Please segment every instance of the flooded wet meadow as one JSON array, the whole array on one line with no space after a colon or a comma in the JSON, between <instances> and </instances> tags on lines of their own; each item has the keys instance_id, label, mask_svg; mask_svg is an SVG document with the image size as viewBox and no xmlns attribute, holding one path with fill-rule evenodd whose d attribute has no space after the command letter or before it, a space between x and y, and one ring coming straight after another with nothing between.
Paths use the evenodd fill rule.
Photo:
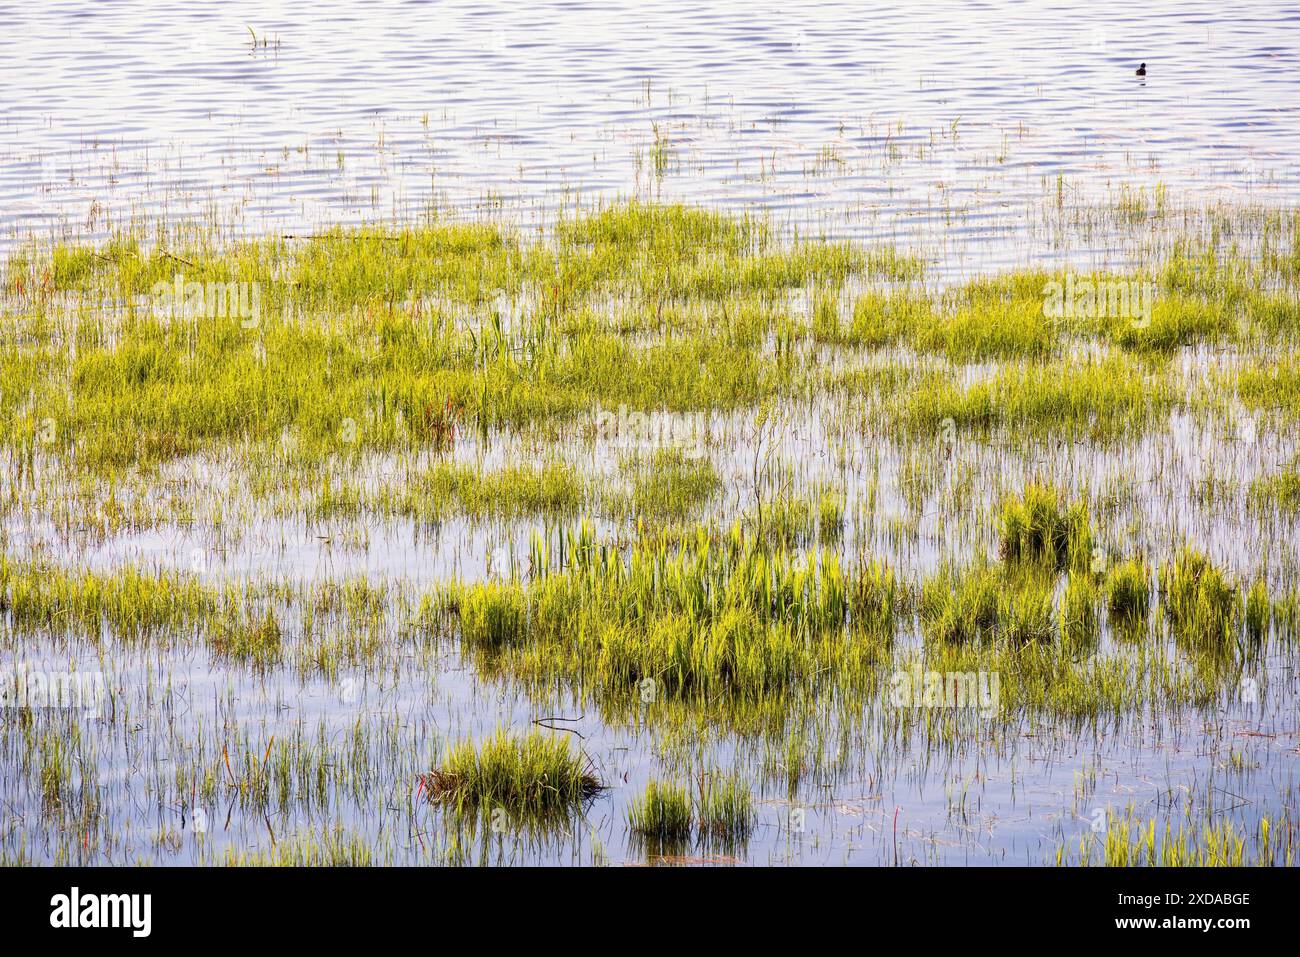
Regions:
<instances>
[{"instance_id":1,"label":"flooded wet meadow","mask_svg":"<svg viewBox=\"0 0 1300 957\"><path fill-rule=\"evenodd\" d=\"M890 247L776 237L763 223L689 207L626 202L572 216L541 240L486 224L427 223L215 245L200 235L27 249L7 262L2 596L7 675L2 747L5 859L70 862L336 863L705 860L818 863L1290 862L1292 852L1296 622L1295 301L1300 252L1292 215L1241 216L1256 256L1191 237L1142 275L1014 271L935 286L921 257Z\"/></svg>"},{"instance_id":2,"label":"flooded wet meadow","mask_svg":"<svg viewBox=\"0 0 1300 957\"><path fill-rule=\"evenodd\" d=\"M404 56L370 64L302 19L183 25L149 51L127 44L101 64L135 110L97 136L86 76L38 36L61 107L48 116L35 88L17 87L0 172L17 197L0 220L0 864L466 864L1293 865L1300 702L1300 218L1295 202L1293 81L1270 72L1293 52L1262 42L1298 18L1221 25L1111 11L1062 28L1061 73L1023 76L979 64L941 8L868 27L837 11L805 19L776 6L745 22L649 8L663 60L602 12L588 51L564 3L533 24L463 5L447 13L441 41L405 6L387 12L412 29ZM171 69L199 84L208 114L146 94ZM1042 22L983 23L968 27L1024 53ZM1217 99L1209 90L1244 63L1261 72L1255 88ZM89 24L99 38L132 38L119 12ZM429 87L409 70L433 49L447 54ZM1140 34L1152 74L1135 78L1127 52ZM1174 55L1194 41L1207 51L1195 76ZM890 72L913 49L932 54L919 74ZM359 50L389 42L359 23ZM382 110L333 95L389 96Z\"/></svg>"}]
</instances>

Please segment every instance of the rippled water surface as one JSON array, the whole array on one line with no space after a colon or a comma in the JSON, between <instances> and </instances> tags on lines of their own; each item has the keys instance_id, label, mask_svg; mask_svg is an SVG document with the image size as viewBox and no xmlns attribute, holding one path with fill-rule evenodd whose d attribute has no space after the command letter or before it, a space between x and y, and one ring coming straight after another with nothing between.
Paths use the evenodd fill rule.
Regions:
<instances>
[{"instance_id":1,"label":"rippled water surface","mask_svg":"<svg viewBox=\"0 0 1300 957\"><path fill-rule=\"evenodd\" d=\"M568 203L631 195L689 199L737 210L759 210L813 232L923 243L938 258L969 270L1071 252L1098 261L1116 256L1113 235L1078 237L1042 221L1041 201L1063 176L1072 195L1101 196L1123 184L1163 183L1174 195L1277 203L1295 200L1300 112L1300 6L1268 3L1225 10L1221 4L783 3L545 3L379 2L363 4L57 2L9 6L0 13L0 180L5 241L51 230L78 232L137 217L212 218L240 231L305 230L320 222L406 218L427 209L545 222Z\"/></svg>"},{"instance_id":2,"label":"rippled water surface","mask_svg":"<svg viewBox=\"0 0 1300 957\"><path fill-rule=\"evenodd\" d=\"M564 212L628 198L684 202L766 217L787 234L894 244L916 251L940 279L1036 264L1133 265L1185 233L1208 230L1213 208L1291 210L1300 195L1300 4L976 3L423 2L58 2L0 7L0 256L33 240L104 238L121 226L193 222L226 236L307 235L327 224L487 218L542 232ZM687 716L658 726L633 704L597 706L564 686L525 688L445 643L412 649L391 635L374 659L306 673L222 668L202 646L73 648L56 639L6 651L3 666L104 668L116 693L109 714L38 719L75 742L96 845L50 815L27 718L6 717L0 848L9 860L178 863L271 858L286 835L348 832L386 862L597 863L687 859L740 863L1050 863L1058 848L1074 849L1100 807L1174 820L1190 805L1226 808L1246 829L1295 809L1297 675L1290 654L1255 661L1263 699L1243 704L1234 679L1204 715L1109 714L1090 725L1020 715L993 730L975 724L937 749L869 709L809 708L783 743ZM243 508L256 497L217 461L196 457L148 479L183 484L196 501L228 501L230 520L97 533L91 522L16 508L2 538L10 554L44 554L100 572L126 566L182 568L201 552L201 579L318 584L360 575L416 593L451 577L474 580L523 564L537 521L372 522L361 530ZM1124 447L965 448L942 481L980 483L964 500L992 509L1004 478L1039 469L1073 492L1137 478L1151 489L1107 519L1129 545L1158 550L1181 536L1196 537L1229 570L1286 588L1297 577L1296 524L1204 509L1201 452L1174 430ZM443 742L558 718L610 788L559 831L518 840L446 832L412 790ZM935 571L943 548L992 551L988 529L949 521L935 489L902 537L911 449L866 448L835 407L798 408L783 449L802 478L872 476L849 490L844 549L867 547L913 578ZM746 846L651 855L627 838L625 809L647 782L700 755L741 768L754 784L758 823ZM726 490L713 515L731 522L748 507L748 411L716 424L715 454ZM1205 460L1251 479L1295 454L1295 436L1267 430L1246 450L1215 432ZM257 814L225 779L282 754L294 797ZM465 463L532 454L512 436L465 436L456 452ZM586 471L601 468L600 453L567 432L556 442ZM206 769L212 801L179 792L180 767ZM1157 221L1118 213L1134 195L1170 210ZM387 622L410 621L413 609L396 601ZM399 469L382 459L366 466L390 479ZM916 628L902 626L901 646L920 644ZM195 810L203 810L207 836L192 834Z\"/></svg>"}]
</instances>

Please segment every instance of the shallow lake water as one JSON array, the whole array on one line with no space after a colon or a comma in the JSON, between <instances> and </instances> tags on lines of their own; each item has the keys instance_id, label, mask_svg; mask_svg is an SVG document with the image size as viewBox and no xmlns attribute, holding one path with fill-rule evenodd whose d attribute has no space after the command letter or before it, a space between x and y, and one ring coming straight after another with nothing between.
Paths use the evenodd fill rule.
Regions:
<instances>
[{"instance_id":1,"label":"shallow lake water","mask_svg":"<svg viewBox=\"0 0 1300 957\"><path fill-rule=\"evenodd\" d=\"M913 5L775 2L734 4L549 2L515 5L402 1L358 5L231 2L223 4L55 2L0 11L0 180L4 242L54 229L81 235L134 219L201 217L249 234L310 230L319 223L405 219L428 210L543 225L575 203L637 195L760 213L813 234L922 245L946 268L968 272L1070 256L1077 263L1130 261L1143 237L1074 230L1043 213L1062 176L1073 198L1101 198L1122 184L1164 183L1171 197L1284 204L1296 199L1300 129L1300 6L1265 2L1226 12L1217 2L1125 4L930 2Z\"/></svg>"},{"instance_id":2,"label":"shallow lake water","mask_svg":"<svg viewBox=\"0 0 1300 957\"><path fill-rule=\"evenodd\" d=\"M921 253L939 281L1037 264L1124 268L1148 262L1181 232L1205 228L1207 206L1288 210L1300 199L1300 5L975 3L534 3L343 2L113 3L61 1L0 9L0 256L33 241L103 239L122 226L196 221L228 237L310 233L328 224L407 223L430 214L544 231L564 212L633 197L764 216L785 235L892 244ZM1272 652L1203 712L1144 711L1084 722L1028 717L967 726L942 747L862 702L810 707L789 749L708 720L661 721L663 703L597 701L564 687L525 686L478 663L450 634L428 644L398 640L414 610L390 595L388 646L327 676L284 667L261 675L210 660L204 645L142 648L107 636L99 651L55 638L3 648L0 668L106 670L112 700L95 714L55 712L36 721L7 710L0 759L0 857L48 863L207 863L275 853L279 844L345 834L386 863L1050 864L1116 813L1181 822L1191 804L1252 830L1260 819L1294 813L1300 694L1293 654ZM6 519L3 543L8 554L46 553L76 568L192 568L207 581L335 582L358 576L414 592L449 578L479 580L525 562L537 522L373 523L359 538L339 524L257 511L221 461L178 464L230 509L230 528L163 526L100 536L27 512ZM1043 472L1067 489L1150 480L1140 514L1108 516L1109 528L1141 527L1129 545L1157 548L1191 536L1227 568L1288 587L1298 567L1296 523L1196 511L1201 451L1246 479L1295 453L1293 437L1269 431L1247 449L1217 434L1198 444L1177 420L1172 443L1067 450L968 448L956 458L988 480L974 498L986 508L1041 456ZM609 787L569 820L540 832L451 824L418 796L418 778L454 740L543 724L565 729ZM739 845L644 848L626 830L625 808L650 780L702 756L749 779L757 806L754 831ZM901 448L883 448L878 505L865 506L849 488L845 547L883 555L910 577L928 574L952 551L995 553L987 528L948 528L904 504ZM786 449L804 479L863 474L840 409L799 407ZM41 802L31 739L66 734L80 810L97 822L84 844ZM180 768L227 770L269 761L283 748L293 792L258 801L218 785L215 800L176 794ZM715 517L738 518L746 501L745 415L716 423L715 458L731 493ZM1159 192L1187 215L1153 226L1114 214L1127 195ZM568 457L586 472L608 471L608 455L574 438ZM919 534L900 546L884 524L911 515ZM819 462L817 448L847 446L850 465ZM955 460L928 504L958 480ZM468 440L459 455L482 461ZM922 641L903 627L902 647Z\"/></svg>"}]
</instances>

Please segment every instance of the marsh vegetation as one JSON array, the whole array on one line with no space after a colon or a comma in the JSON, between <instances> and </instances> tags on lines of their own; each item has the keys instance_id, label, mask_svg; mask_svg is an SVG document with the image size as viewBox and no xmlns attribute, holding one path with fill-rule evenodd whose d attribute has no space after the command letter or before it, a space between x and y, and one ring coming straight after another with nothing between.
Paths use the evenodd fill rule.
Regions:
<instances>
[{"instance_id":1,"label":"marsh vegetation","mask_svg":"<svg viewBox=\"0 0 1300 957\"><path fill-rule=\"evenodd\" d=\"M452 863L666 861L1293 863L1298 549L1295 424L1300 417L1300 219L1289 213L1243 210L1229 231L1172 240L1134 273L1057 274L1039 266L939 282L918 251L782 234L764 221L680 205L627 202L573 211L537 236L485 220L324 229L311 236L230 241L195 228L23 247L4 261L0 363L0 629L12 702L27 670L103 672L107 691L94 708L13 706L0 713L0 860L72 863ZM894 700L898 676L995 675L993 700ZM214 308L207 290L245 282L257 289L257 307ZM1126 192L1104 214L1127 221L1162 201ZM1107 289L1151 288L1147 306L1111 308ZM1067 283L1081 298L1054 309L1052 285ZM202 287L201 308L161 294Z\"/></svg>"}]
</instances>

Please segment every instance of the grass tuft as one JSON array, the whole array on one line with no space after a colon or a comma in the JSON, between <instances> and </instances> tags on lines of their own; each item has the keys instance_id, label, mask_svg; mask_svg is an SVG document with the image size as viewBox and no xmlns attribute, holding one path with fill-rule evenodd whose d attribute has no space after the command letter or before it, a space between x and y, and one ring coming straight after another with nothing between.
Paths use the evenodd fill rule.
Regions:
<instances>
[{"instance_id":1,"label":"grass tuft","mask_svg":"<svg viewBox=\"0 0 1300 957\"><path fill-rule=\"evenodd\" d=\"M1178 637L1200 645L1216 648L1224 646L1231 640L1239 612L1240 598L1238 591L1204 553L1185 546L1173 561L1162 566L1160 576L1163 605Z\"/></svg>"},{"instance_id":2,"label":"grass tuft","mask_svg":"<svg viewBox=\"0 0 1300 957\"><path fill-rule=\"evenodd\" d=\"M573 807L594 796L604 787L590 771L588 762L573 753L567 739L534 731L520 738L502 729L479 745L466 740L452 748L440 767L427 773L422 779L431 800L463 807L500 807L517 814L539 814Z\"/></svg>"},{"instance_id":3,"label":"grass tuft","mask_svg":"<svg viewBox=\"0 0 1300 957\"><path fill-rule=\"evenodd\" d=\"M629 806L628 813L629 827L637 834L665 842L680 841L690 837L693 825L691 799L686 789L673 784L652 779L647 785L644 793Z\"/></svg>"},{"instance_id":4,"label":"grass tuft","mask_svg":"<svg viewBox=\"0 0 1300 957\"><path fill-rule=\"evenodd\" d=\"M1148 612L1150 601L1150 574L1145 564L1134 558L1111 567L1106 577L1104 587L1108 609L1112 618L1135 622L1144 619Z\"/></svg>"},{"instance_id":5,"label":"grass tuft","mask_svg":"<svg viewBox=\"0 0 1300 957\"><path fill-rule=\"evenodd\" d=\"M1086 568L1091 558L1092 538L1086 504L1080 501L1066 509L1061 506L1059 492L1041 483L1030 483L1019 497L1013 496L1004 502L1000 522L1000 555L1009 562L1028 561L1044 563L1061 568L1067 567Z\"/></svg>"}]
</instances>

